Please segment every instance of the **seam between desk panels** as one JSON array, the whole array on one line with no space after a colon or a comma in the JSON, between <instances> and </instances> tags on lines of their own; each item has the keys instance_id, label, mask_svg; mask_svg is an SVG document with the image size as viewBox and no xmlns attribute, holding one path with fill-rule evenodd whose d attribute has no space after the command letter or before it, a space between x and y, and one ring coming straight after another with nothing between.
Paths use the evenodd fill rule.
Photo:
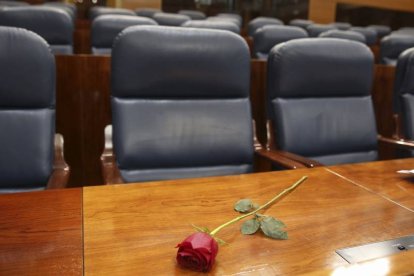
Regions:
<instances>
[{"instance_id":1,"label":"seam between desk panels","mask_svg":"<svg viewBox=\"0 0 414 276\"><path fill-rule=\"evenodd\" d=\"M82 275L85 275L85 243L84 236L85 238L84 231L84 189L82 186L81 193L81 209L82 227Z\"/></svg>"},{"instance_id":2,"label":"seam between desk panels","mask_svg":"<svg viewBox=\"0 0 414 276\"><path fill-rule=\"evenodd\" d=\"M336 172L331 170L328 168L323 168L327 171L349 182L356 186L365 190L371 193L379 196L409 211L414 213L414 210L403 205L399 203L388 197L374 191L348 178L347 178L340 174Z\"/></svg>"}]
</instances>

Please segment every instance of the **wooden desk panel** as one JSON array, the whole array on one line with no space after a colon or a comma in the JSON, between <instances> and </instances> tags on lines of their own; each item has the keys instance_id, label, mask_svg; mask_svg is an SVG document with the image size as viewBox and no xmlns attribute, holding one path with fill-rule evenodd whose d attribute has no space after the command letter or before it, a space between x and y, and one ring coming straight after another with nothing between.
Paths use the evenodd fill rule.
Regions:
<instances>
[{"instance_id":1,"label":"wooden desk panel","mask_svg":"<svg viewBox=\"0 0 414 276\"><path fill-rule=\"evenodd\" d=\"M0 195L0 275L82 275L83 271L82 212L82 189L68 189L49 191Z\"/></svg>"},{"instance_id":2,"label":"wooden desk panel","mask_svg":"<svg viewBox=\"0 0 414 276\"><path fill-rule=\"evenodd\" d=\"M381 196L397 203L409 209L414 212L414 175L399 174L395 171L406 169L414 169L414 158L403 159L387 161L383 161L366 163L345 165L328 167L328 169L348 179L357 185L359 185Z\"/></svg>"},{"instance_id":3,"label":"wooden desk panel","mask_svg":"<svg viewBox=\"0 0 414 276\"><path fill-rule=\"evenodd\" d=\"M270 240L261 235L244 236L239 233L240 222L222 230L218 236L230 244L221 246L212 275L243 273L278 275L289 275L336 267L347 263L333 251L338 248L394 238L410 234L414 232L414 213L361 188L323 168L246 175L137 184L132 184L84 188L84 221L85 273L91 275L125 275L129 274L144 275L192 274L178 267L175 260L176 244L195 231L190 224L213 228L237 215L231 207L238 199L248 197L261 204L306 174L310 178L295 191L267 210L266 214L273 215L284 221L287 225L290 239L286 241Z\"/></svg>"}]
</instances>

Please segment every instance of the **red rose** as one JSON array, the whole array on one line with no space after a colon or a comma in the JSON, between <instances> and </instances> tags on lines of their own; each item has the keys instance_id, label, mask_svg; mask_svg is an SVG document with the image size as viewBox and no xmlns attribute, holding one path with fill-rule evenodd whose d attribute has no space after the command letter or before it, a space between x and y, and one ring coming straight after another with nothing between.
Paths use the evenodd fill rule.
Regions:
<instances>
[{"instance_id":1,"label":"red rose","mask_svg":"<svg viewBox=\"0 0 414 276\"><path fill-rule=\"evenodd\" d=\"M209 235L201 232L197 232L188 237L183 241L177 245L178 248L177 257L176 257L178 264L186 268L197 271L208 272L212 267L214 263L216 256L218 252L218 245L216 241Z\"/></svg>"}]
</instances>

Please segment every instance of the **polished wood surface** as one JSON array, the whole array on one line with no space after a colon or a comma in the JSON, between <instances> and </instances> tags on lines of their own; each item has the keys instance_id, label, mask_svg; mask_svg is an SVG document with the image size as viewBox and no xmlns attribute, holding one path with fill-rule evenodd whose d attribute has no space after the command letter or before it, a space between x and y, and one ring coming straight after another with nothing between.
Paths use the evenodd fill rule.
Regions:
<instances>
[{"instance_id":1,"label":"polished wood surface","mask_svg":"<svg viewBox=\"0 0 414 276\"><path fill-rule=\"evenodd\" d=\"M347 263L335 253L336 249L365 243L385 240L411 234L414 230L414 213L331 172L322 167L320 168L245 175L122 185L115 185L84 188L84 272L89 275L170 275L193 274L175 265L176 244L195 231L191 224L213 228L233 218L237 215L232 209L235 202L242 198L250 198L262 204L304 175L308 175L309 179L293 192L266 211L266 214L273 215L286 223L290 239L285 241L270 240L262 235L244 236L239 232L240 222L221 230L218 236L229 244L220 247L216 263L210 275L236 274L293 275L323 269L332 269Z\"/></svg>"},{"instance_id":2,"label":"polished wood surface","mask_svg":"<svg viewBox=\"0 0 414 276\"><path fill-rule=\"evenodd\" d=\"M102 153L104 146L104 128L111 122L110 99L110 57L106 56L76 55L71 56L56 56L57 99L56 100L56 125L57 131L63 135L65 140L65 146L64 150L65 158L71 169L71 173L68 186L98 185L103 183L99 158Z\"/></svg>"},{"instance_id":3,"label":"polished wood surface","mask_svg":"<svg viewBox=\"0 0 414 276\"><path fill-rule=\"evenodd\" d=\"M362 6L378 8L394 10L410 12L414 12L414 2L411 0L309 0L309 13L308 17L315 22L320 23L330 23L335 22L336 16L336 8L338 4L352 4Z\"/></svg>"},{"instance_id":4,"label":"polished wood surface","mask_svg":"<svg viewBox=\"0 0 414 276\"><path fill-rule=\"evenodd\" d=\"M404 159L355 164L328 167L328 169L351 181L355 184L383 197L388 200L396 203L414 212L414 175L396 173L400 170L409 170L414 169L414 161L413 157L408 159Z\"/></svg>"},{"instance_id":5,"label":"polished wood surface","mask_svg":"<svg viewBox=\"0 0 414 276\"><path fill-rule=\"evenodd\" d=\"M393 255L368 261L355 264L342 266L334 269L315 271L304 275L310 276L347 275L413 275L414 269L414 251L412 250L410 251L405 251L398 254Z\"/></svg>"},{"instance_id":6,"label":"polished wood surface","mask_svg":"<svg viewBox=\"0 0 414 276\"><path fill-rule=\"evenodd\" d=\"M83 271L82 212L82 189L66 189L37 192L0 195L0 212L1 216L0 225L0 275L82 275Z\"/></svg>"}]
</instances>

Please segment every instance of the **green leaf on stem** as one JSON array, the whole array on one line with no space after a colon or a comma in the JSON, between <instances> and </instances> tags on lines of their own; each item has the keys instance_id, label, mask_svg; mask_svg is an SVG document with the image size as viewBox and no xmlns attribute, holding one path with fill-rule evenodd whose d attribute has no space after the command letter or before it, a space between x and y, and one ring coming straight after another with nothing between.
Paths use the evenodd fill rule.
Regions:
<instances>
[{"instance_id":1,"label":"green leaf on stem","mask_svg":"<svg viewBox=\"0 0 414 276\"><path fill-rule=\"evenodd\" d=\"M249 199L240 199L234 206L234 210L235 210L241 213L249 212L253 207L253 202Z\"/></svg>"},{"instance_id":2,"label":"green leaf on stem","mask_svg":"<svg viewBox=\"0 0 414 276\"><path fill-rule=\"evenodd\" d=\"M241 229L242 234L249 235L256 233L260 226L260 224L258 220L254 218L246 221L242 224Z\"/></svg>"},{"instance_id":3,"label":"green leaf on stem","mask_svg":"<svg viewBox=\"0 0 414 276\"><path fill-rule=\"evenodd\" d=\"M227 243L223 240L217 237L213 236L213 237L219 244L220 245L226 245Z\"/></svg>"},{"instance_id":4,"label":"green leaf on stem","mask_svg":"<svg viewBox=\"0 0 414 276\"><path fill-rule=\"evenodd\" d=\"M269 237L275 239L288 239L288 237L287 232L282 230L281 228L285 226L284 223L272 217L267 216L269 217L266 217L260 221L260 227L264 234Z\"/></svg>"}]
</instances>

